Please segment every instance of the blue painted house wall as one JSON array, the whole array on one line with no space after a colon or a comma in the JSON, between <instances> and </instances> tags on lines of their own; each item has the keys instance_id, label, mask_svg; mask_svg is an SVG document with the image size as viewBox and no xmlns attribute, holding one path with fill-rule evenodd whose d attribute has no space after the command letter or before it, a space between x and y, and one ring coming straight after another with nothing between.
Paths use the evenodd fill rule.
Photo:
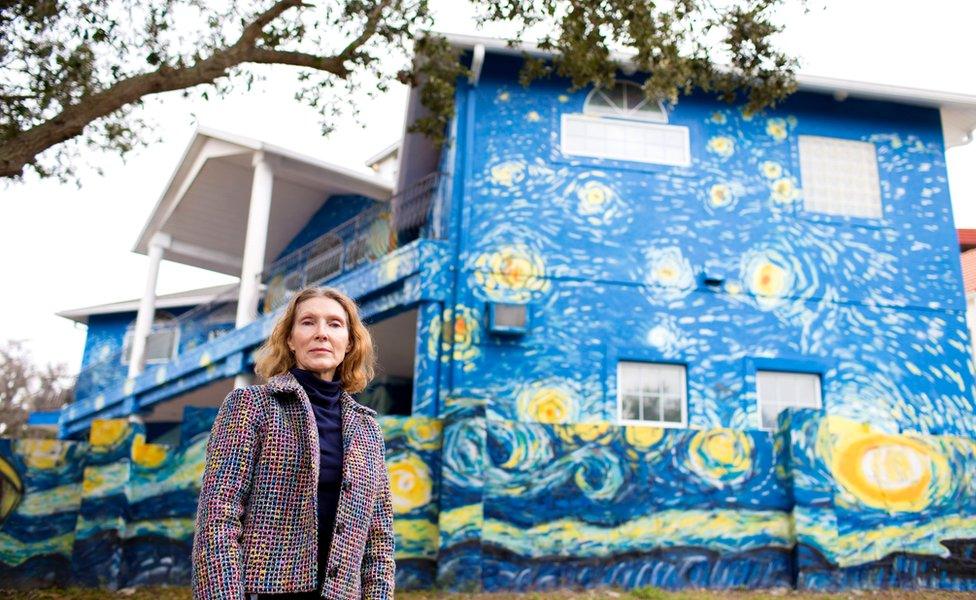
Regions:
<instances>
[{"instance_id":1,"label":"blue painted house wall","mask_svg":"<svg viewBox=\"0 0 976 600\"><path fill-rule=\"evenodd\" d=\"M518 589L595 585L869 587L942 587L974 590L970 558L976 534L971 468L976 431L973 367L947 182L938 110L799 92L779 108L757 116L699 95L681 99L668 121L690 129L691 166L673 167L562 155L559 142L561 114L582 112L586 91L570 92L566 82L541 80L527 89L517 85L517 60L489 54L476 87L460 81L450 143L442 158L451 210L446 263L428 269L429 282L450 271L419 313L414 415L444 419L438 580L449 586ZM805 211L797 136L823 136L874 143L884 212L878 220L829 216ZM618 427L616 367L621 359L686 365L687 426L669 429ZM781 416L779 434L760 431L755 372L762 369L819 373L824 409ZM488 302L526 303L530 321L523 337L493 335L486 328ZM890 490L860 470L904 460L920 470L901 470ZM918 476L912 502L894 502L895 489Z\"/></svg>"},{"instance_id":2,"label":"blue painted house wall","mask_svg":"<svg viewBox=\"0 0 976 600\"><path fill-rule=\"evenodd\" d=\"M96 315L91 315L88 320L85 344L81 366L83 368L93 363L103 360L122 349L126 330L134 321L136 312L125 312L112 314Z\"/></svg>"},{"instance_id":3,"label":"blue painted house wall","mask_svg":"<svg viewBox=\"0 0 976 600\"><path fill-rule=\"evenodd\" d=\"M452 233L461 270L455 293L456 311L472 316L473 340L451 358L442 398L484 398L488 417L532 420L518 399L545 386L565 391L570 421L615 420L615 362L629 357L687 363L689 426L748 429L757 427L753 358L788 359L822 372L826 412L868 420L891 429L960 434L975 432L972 369L938 110L852 99L841 103L826 95L798 93L775 111L749 117L738 109L698 95L684 99L669 115L669 123L690 128L692 165L684 168L565 156L559 151L560 115L581 112L586 90L571 94L563 82L535 82L528 90L515 83L517 61L490 56L477 87L460 86L453 185L459 224ZM804 211L796 136L815 135L872 142L876 147L884 211L882 219L845 218ZM528 334L517 340L489 336L480 326L486 301L528 302L532 321ZM782 290L757 290L753 278L768 263L785 275ZM506 263L528 265L528 277L510 286L491 268ZM725 277L718 287L703 284L705 270ZM783 198L773 185L783 181L796 192ZM714 185L732 192L716 201Z\"/></svg>"}]
</instances>

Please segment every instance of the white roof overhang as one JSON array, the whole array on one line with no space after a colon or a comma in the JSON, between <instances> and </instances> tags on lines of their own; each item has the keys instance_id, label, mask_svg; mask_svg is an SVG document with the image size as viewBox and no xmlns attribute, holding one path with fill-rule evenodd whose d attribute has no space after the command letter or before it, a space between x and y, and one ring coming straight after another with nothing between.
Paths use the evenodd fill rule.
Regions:
<instances>
[{"instance_id":1,"label":"white roof overhang","mask_svg":"<svg viewBox=\"0 0 976 600\"><path fill-rule=\"evenodd\" d=\"M233 283L156 296L155 309L163 309L198 305L209 302L218 296L236 287L237 283ZM141 299L128 300L103 304L89 307L66 310L55 314L82 324L87 324L89 317L93 315L112 314L124 312L137 312Z\"/></svg>"},{"instance_id":2,"label":"white roof overhang","mask_svg":"<svg viewBox=\"0 0 976 600\"><path fill-rule=\"evenodd\" d=\"M200 127L196 132L173 173L133 249L136 253L147 254L150 242L158 233L168 238L164 253L165 259L230 275L240 276L250 200L254 159L262 155L274 171L271 211L264 261L269 264L286 246L330 196L341 194L356 194L380 200L390 200L391 185L379 177L363 174L254 139Z\"/></svg>"},{"instance_id":3,"label":"white roof overhang","mask_svg":"<svg viewBox=\"0 0 976 600\"><path fill-rule=\"evenodd\" d=\"M920 89L858 81L808 75L802 73L797 75L798 90L832 94L838 97L854 97L936 108L940 109L945 146L949 148L969 143L976 128L976 96L971 95ZM454 47L473 50L480 46L493 53L516 55L526 54L541 58L553 57L554 53L540 49L532 44L518 44L512 47L503 39L454 34L443 34ZM631 65L631 55L617 54L613 57L624 66ZM411 101L416 100L411 93Z\"/></svg>"}]
</instances>

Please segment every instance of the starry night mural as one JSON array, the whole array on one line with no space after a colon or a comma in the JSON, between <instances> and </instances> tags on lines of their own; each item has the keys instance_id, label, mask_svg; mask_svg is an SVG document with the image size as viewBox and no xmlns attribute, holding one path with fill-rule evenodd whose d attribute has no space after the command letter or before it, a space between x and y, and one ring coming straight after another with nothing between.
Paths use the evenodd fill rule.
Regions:
<instances>
[{"instance_id":1,"label":"starry night mural","mask_svg":"<svg viewBox=\"0 0 976 600\"><path fill-rule=\"evenodd\" d=\"M586 112L591 89L573 91L558 78L518 86L518 58L490 52L476 85L460 81L449 143L439 155L438 176L427 224L416 240L394 245L388 224L379 229L383 245L362 266L327 281L356 297L371 323L414 310L417 338L397 341L413 348L412 415L381 416L394 501L399 587L526 590L581 586L872 588L892 586L976 590L976 415L973 362L950 207L940 116L934 108L801 91L775 110L757 115L697 94L655 111L634 143L625 118L594 117ZM272 310L256 322L182 353L176 359L65 411L63 434L88 438L45 447L2 441L0 456L0 569L21 581L54 581L66 573L93 586L185 581L197 489L211 413L186 413L178 445L149 444L127 413L244 371L277 314ZM637 363L680 369L657 417L643 424L626 409L627 369ZM760 390L768 372L806 373L816 381L816 405L765 414ZM853 172L851 187L881 202L856 204L860 193L830 192L812 175L824 166ZM524 307L524 326L513 331L493 327L493 309ZM655 146L663 148L655 159L622 159ZM818 145L834 149L819 164L806 149Z\"/></svg>"}]
</instances>

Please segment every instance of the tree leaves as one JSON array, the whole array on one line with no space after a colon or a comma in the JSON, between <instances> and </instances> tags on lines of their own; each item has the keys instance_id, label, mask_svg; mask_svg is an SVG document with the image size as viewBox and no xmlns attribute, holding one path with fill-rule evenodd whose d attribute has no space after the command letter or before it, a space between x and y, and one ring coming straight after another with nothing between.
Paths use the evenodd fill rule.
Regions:
<instances>
[{"instance_id":1,"label":"tree leaves","mask_svg":"<svg viewBox=\"0 0 976 600\"><path fill-rule=\"evenodd\" d=\"M434 24L427 0L324 0L314 5L297 0L253 0L249 2L210 3L199 0L13 0L0 5L0 177L21 177L26 167L42 177L74 178L79 148L87 146L124 155L140 144L148 134L137 114L137 101L154 94L203 86L200 97L222 96L241 83L250 90L255 83L253 62L300 67L298 99L319 111L324 132L344 115L356 115L356 105L348 100L356 91L381 92L395 79L422 87L421 100L428 112L410 127L441 144L453 113L456 81L467 74L457 49L429 31ZM709 0L472 0L479 12L479 21L514 25L518 33L512 40L532 40L552 58L526 57L518 79L524 86L541 77L564 77L571 88L611 85L622 69L644 72L643 88L647 97L672 103L699 88L727 101L743 101L752 113L776 104L794 89L795 60L776 49L772 41L781 28L774 20L774 11L784 0L730 0L716 6Z\"/></svg>"},{"instance_id":2,"label":"tree leaves","mask_svg":"<svg viewBox=\"0 0 976 600\"><path fill-rule=\"evenodd\" d=\"M59 409L65 404L71 401L73 383L65 365L55 365L39 366L34 364L29 353L22 342L14 340L0 344L0 436L17 437L23 432L29 413L33 411L47 411Z\"/></svg>"}]
</instances>

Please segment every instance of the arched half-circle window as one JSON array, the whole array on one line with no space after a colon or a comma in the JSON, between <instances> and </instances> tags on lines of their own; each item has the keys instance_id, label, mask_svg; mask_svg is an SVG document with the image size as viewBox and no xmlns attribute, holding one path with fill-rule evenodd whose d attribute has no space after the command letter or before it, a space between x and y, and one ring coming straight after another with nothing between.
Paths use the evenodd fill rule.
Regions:
<instances>
[{"instance_id":1,"label":"arched half-circle window","mask_svg":"<svg viewBox=\"0 0 976 600\"><path fill-rule=\"evenodd\" d=\"M588 95L584 104L584 115L619 118L660 123L668 123L667 112L659 101L650 100L646 98L642 88L633 82L625 81L617 81L612 88L606 90L599 88L594 88Z\"/></svg>"}]
</instances>

